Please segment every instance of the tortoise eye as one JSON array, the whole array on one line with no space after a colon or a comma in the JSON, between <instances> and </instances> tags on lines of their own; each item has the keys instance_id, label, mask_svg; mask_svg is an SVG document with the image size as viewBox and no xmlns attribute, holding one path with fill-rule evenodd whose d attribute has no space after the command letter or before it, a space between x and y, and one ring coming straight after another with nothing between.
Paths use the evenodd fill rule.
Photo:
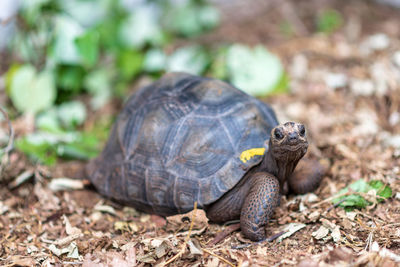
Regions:
<instances>
[{"instance_id":1,"label":"tortoise eye","mask_svg":"<svg viewBox=\"0 0 400 267\"><path fill-rule=\"evenodd\" d=\"M304 125L300 125L299 128L299 130L300 136L304 137L305 133L305 129Z\"/></svg>"},{"instance_id":2,"label":"tortoise eye","mask_svg":"<svg viewBox=\"0 0 400 267\"><path fill-rule=\"evenodd\" d=\"M275 128L274 135L277 140L279 140L283 139L284 136L281 130L282 129L277 128L276 130Z\"/></svg>"}]
</instances>

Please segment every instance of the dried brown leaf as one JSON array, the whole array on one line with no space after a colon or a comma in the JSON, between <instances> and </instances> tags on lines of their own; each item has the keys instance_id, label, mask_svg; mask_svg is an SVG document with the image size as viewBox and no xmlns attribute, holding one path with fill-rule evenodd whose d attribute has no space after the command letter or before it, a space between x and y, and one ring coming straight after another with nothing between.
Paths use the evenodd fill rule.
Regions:
<instances>
[{"instance_id":1,"label":"dried brown leaf","mask_svg":"<svg viewBox=\"0 0 400 267\"><path fill-rule=\"evenodd\" d=\"M11 256L10 260L11 264L11 266L34 266L37 264L36 260L33 259L35 258L30 257L15 255L17 256Z\"/></svg>"},{"instance_id":2,"label":"dried brown leaf","mask_svg":"<svg viewBox=\"0 0 400 267\"><path fill-rule=\"evenodd\" d=\"M181 214L167 217L166 219L171 228L179 229L183 227L184 230L189 229L189 223L190 219L192 216L193 211L192 211L185 214ZM207 226L208 226L208 219L204 210L197 210L196 213L196 219L193 226L193 229L201 229Z\"/></svg>"},{"instance_id":3,"label":"dried brown leaf","mask_svg":"<svg viewBox=\"0 0 400 267\"><path fill-rule=\"evenodd\" d=\"M324 226L321 225L318 230L314 231L312 234L313 237L318 240L323 238L327 236L329 233L329 229Z\"/></svg>"},{"instance_id":4,"label":"dried brown leaf","mask_svg":"<svg viewBox=\"0 0 400 267\"><path fill-rule=\"evenodd\" d=\"M83 232L78 228L76 227L72 227L68 219L64 214L63 217L63 218L66 229L66 233L69 235L74 235L72 236L79 235Z\"/></svg>"},{"instance_id":5,"label":"dried brown leaf","mask_svg":"<svg viewBox=\"0 0 400 267\"><path fill-rule=\"evenodd\" d=\"M60 203L60 199L54 195L52 191L47 188L43 187L41 183L36 183L34 187L34 193L35 195L38 199L41 205L41 208L45 210L59 210Z\"/></svg>"}]
</instances>

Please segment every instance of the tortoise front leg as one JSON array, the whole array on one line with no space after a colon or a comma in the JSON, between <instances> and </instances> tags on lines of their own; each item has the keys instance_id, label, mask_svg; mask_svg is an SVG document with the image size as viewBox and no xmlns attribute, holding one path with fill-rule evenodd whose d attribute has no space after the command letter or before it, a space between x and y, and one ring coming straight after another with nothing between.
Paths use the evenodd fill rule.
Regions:
<instances>
[{"instance_id":1,"label":"tortoise front leg","mask_svg":"<svg viewBox=\"0 0 400 267\"><path fill-rule=\"evenodd\" d=\"M321 181L326 170L324 166L320 164L317 160L309 159L300 160L296 168L292 174L288 179L288 184L291 192L298 194L304 194L312 191L316 189L319 185Z\"/></svg>"},{"instance_id":2,"label":"tortoise front leg","mask_svg":"<svg viewBox=\"0 0 400 267\"><path fill-rule=\"evenodd\" d=\"M246 176L233 188L224 195L224 196L208 207L206 209L206 213L209 220L215 222L221 223L229 221L236 220L240 219L241 209L243 205L245 198L249 191L251 184L249 180L251 176Z\"/></svg>"},{"instance_id":3,"label":"tortoise front leg","mask_svg":"<svg viewBox=\"0 0 400 267\"><path fill-rule=\"evenodd\" d=\"M279 183L277 179L274 175L264 172L258 172L251 175L247 181L251 183L250 188L241 209L240 222L242 232L244 236L254 241L259 241L265 239L266 237L264 226L267 224L275 209L279 204L280 195L279 190Z\"/></svg>"}]
</instances>

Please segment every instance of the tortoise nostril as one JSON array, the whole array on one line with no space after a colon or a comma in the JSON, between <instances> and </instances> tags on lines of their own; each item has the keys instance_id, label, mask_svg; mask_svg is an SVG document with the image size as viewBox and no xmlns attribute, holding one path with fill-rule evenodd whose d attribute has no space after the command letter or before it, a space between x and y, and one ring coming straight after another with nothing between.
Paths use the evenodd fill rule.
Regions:
<instances>
[{"instance_id":1,"label":"tortoise nostril","mask_svg":"<svg viewBox=\"0 0 400 267\"><path fill-rule=\"evenodd\" d=\"M298 139L298 134L295 132L291 132L290 134L289 132L288 139L290 141L294 141Z\"/></svg>"}]
</instances>

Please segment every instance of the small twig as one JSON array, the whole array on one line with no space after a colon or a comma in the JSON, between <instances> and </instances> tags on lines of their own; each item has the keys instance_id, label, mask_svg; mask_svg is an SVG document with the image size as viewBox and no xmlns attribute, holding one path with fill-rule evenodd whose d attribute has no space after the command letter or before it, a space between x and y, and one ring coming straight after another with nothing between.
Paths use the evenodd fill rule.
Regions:
<instances>
[{"instance_id":1,"label":"small twig","mask_svg":"<svg viewBox=\"0 0 400 267\"><path fill-rule=\"evenodd\" d=\"M166 262L165 261L164 266L170 264L184 253L189 240L191 235L192 230L194 225L194 221L196 216L197 206L197 200L194 204L194 207L192 215L190 227L187 235L182 245L180 250L175 256L171 258Z\"/></svg>"},{"instance_id":2,"label":"small twig","mask_svg":"<svg viewBox=\"0 0 400 267\"><path fill-rule=\"evenodd\" d=\"M201 248L204 252L210 254L210 255L215 257L229 265L233 267L237 267L236 266L224 258L206 249L202 248Z\"/></svg>"},{"instance_id":3,"label":"small twig","mask_svg":"<svg viewBox=\"0 0 400 267\"><path fill-rule=\"evenodd\" d=\"M400 223L391 223L389 224L383 225L382 228L387 227L396 226L400 226Z\"/></svg>"},{"instance_id":4,"label":"small twig","mask_svg":"<svg viewBox=\"0 0 400 267\"><path fill-rule=\"evenodd\" d=\"M347 192L337 195L332 196L317 203L316 203L310 207L313 208L314 208L319 206L325 203L330 202L335 199L341 198L341 197L345 196L354 195L358 195L365 198L366 197L368 197L368 194L363 192L347 191L349 192ZM381 196L377 195L375 197L378 199L386 200L384 199L387 199ZM345 201L348 199L344 198L344 202ZM335 204L339 204L341 203L337 203ZM342 201L341 199L339 202Z\"/></svg>"},{"instance_id":5,"label":"small twig","mask_svg":"<svg viewBox=\"0 0 400 267\"><path fill-rule=\"evenodd\" d=\"M9 156L10 151L13 149L14 143L14 131L10 120L7 112L0 106L0 111L3 115L5 119L7 122L9 130L9 138L7 146L3 149L4 153L0 163L0 176L2 172L7 164L8 164Z\"/></svg>"},{"instance_id":6,"label":"small twig","mask_svg":"<svg viewBox=\"0 0 400 267\"><path fill-rule=\"evenodd\" d=\"M240 229L240 223L236 223L229 226L221 232L217 234L215 238L207 245L210 247L211 247L215 245L224 239L229 235L235 231L239 229Z\"/></svg>"},{"instance_id":7,"label":"small twig","mask_svg":"<svg viewBox=\"0 0 400 267\"><path fill-rule=\"evenodd\" d=\"M278 233L273 235L266 239L267 242L271 242L278 238L284 234L288 232L286 231L282 231Z\"/></svg>"},{"instance_id":8,"label":"small twig","mask_svg":"<svg viewBox=\"0 0 400 267\"><path fill-rule=\"evenodd\" d=\"M365 213L358 211L357 214L359 214L374 221L375 223L375 221L379 221L381 223L386 223L384 220L380 219L377 217L373 217Z\"/></svg>"},{"instance_id":9,"label":"small twig","mask_svg":"<svg viewBox=\"0 0 400 267\"><path fill-rule=\"evenodd\" d=\"M325 203L330 202L334 199L349 195L354 194L354 192L347 192L345 193L344 193L337 195L332 196L319 202L312 205L311 208L314 208L319 206Z\"/></svg>"},{"instance_id":10,"label":"small twig","mask_svg":"<svg viewBox=\"0 0 400 267\"><path fill-rule=\"evenodd\" d=\"M330 206L326 211L327 212L328 212L334 208L338 207L340 204L346 201L346 198L343 198L343 199L336 203Z\"/></svg>"},{"instance_id":11,"label":"small twig","mask_svg":"<svg viewBox=\"0 0 400 267\"><path fill-rule=\"evenodd\" d=\"M251 243L248 243L236 246L232 246L232 249L240 249L247 248L252 246L261 244L265 242L271 242L278 238L287 232L288 231L282 231L269 237L263 240Z\"/></svg>"},{"instance_id":12,"label":"small twig","mask_svg":"<svg viewBox=\"0 0 400 267\"><path fill-rule=\"evenodd\" d=\"M233 220L225 222L223 225L224 226L230 226L231 225L240 223L240 221L238 218L237 220Z\"/></svg>"}]
</instances>

